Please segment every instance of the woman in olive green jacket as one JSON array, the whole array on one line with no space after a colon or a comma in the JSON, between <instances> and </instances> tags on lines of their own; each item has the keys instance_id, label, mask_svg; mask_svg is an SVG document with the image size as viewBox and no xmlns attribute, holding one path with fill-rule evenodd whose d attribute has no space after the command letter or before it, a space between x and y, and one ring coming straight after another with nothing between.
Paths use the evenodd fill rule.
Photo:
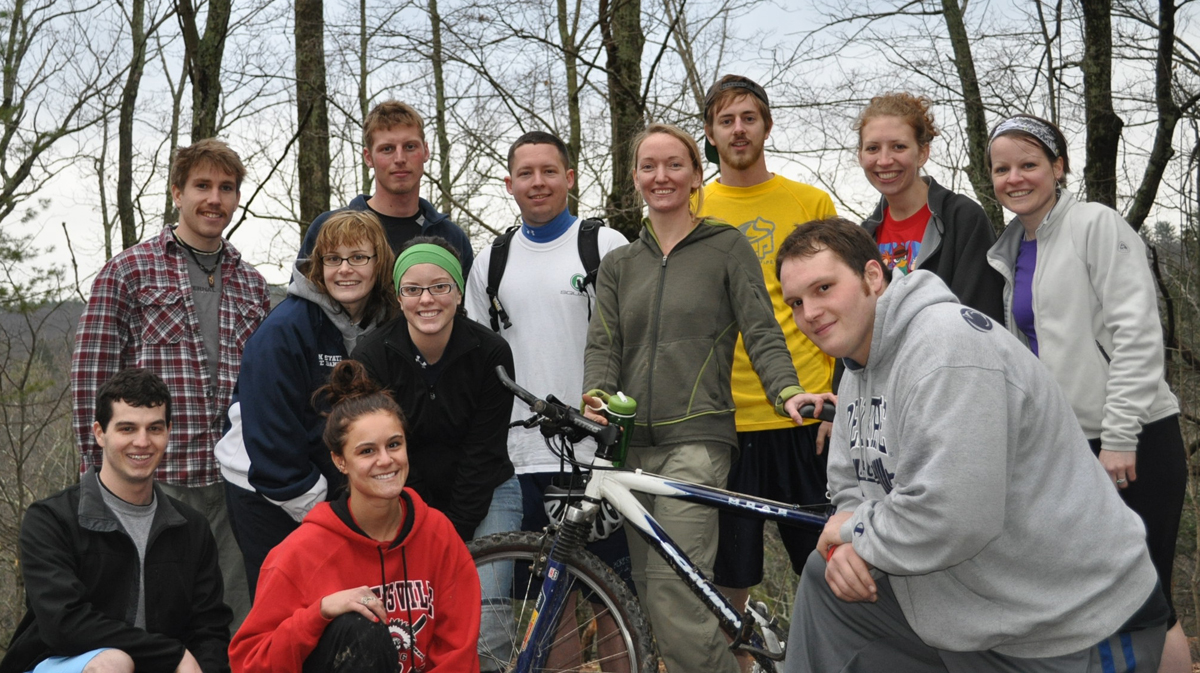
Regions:
<instances>
[{"instance_id":1,"label":"woman in olive green jacket","mask_svg":"<svg viewBox=\"0 0 1200 673\"><path fill-rule=\"evenodd\" d=\"M585 359L585 390L622 391L638 400L636 427L630 443L628 466L668 477L724 488L736 440L730 376L734 348L740 333L766 393L780 413L799 421L798 406L818 398L801 390L781 330L775 318L755 251L741 231L719 220L697 218L692 202L702 183L700 153L694 139L676 127L654 123L634 140L633 182L649 209L639 239L607 255L599 268L596 309L590 324ZM650 618L667 671L737 671L737 666L715 619L666 564L631 530L629 538L634 580ZM710 507L641 495L640 499L679 547L707 574L711 574L717 544L717 514Z\"/></svg>"}]
</instances>

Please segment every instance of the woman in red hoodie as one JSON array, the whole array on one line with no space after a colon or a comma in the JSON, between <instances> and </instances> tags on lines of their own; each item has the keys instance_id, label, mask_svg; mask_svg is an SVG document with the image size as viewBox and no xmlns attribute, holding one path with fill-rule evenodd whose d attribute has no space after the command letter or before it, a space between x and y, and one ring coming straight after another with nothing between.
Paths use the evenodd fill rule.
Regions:
<instances>
[{"instance_id":1,"label":"woman in red hoodie","mask_svg":"<svg viewBox=\"0 0 1200 673\"><path fill-rule=\"evenodd\" d=\"M480 587L471 557L449 520L404 486L408 471L403 413L391 397L370 381L360 363L346 360L333 370L326 390L332 409L323 435L336 468L348 477L349 492L337 501L318 504L297 529L269 554L261 570L255 605L229 646L233 673L323 671L478 672L476 649L480 616Z\"/></svg>"}]
</instances>

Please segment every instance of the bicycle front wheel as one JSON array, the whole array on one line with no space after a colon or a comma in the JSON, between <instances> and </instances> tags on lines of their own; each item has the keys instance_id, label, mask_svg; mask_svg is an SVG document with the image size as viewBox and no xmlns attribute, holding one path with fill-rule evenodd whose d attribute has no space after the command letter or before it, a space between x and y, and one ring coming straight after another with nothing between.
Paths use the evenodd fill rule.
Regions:
<instances>
[{"instance_id":1,"label":"bicycle front wheel","mask_svg":"<svg viewBox=\"0 0 1200 673\"><path fill-rule=\"evenodd\" d=\"M547 659L536 671L573 671L583 673L658 673L657 661L648 623L632 592L611 569L590 552L581 550L566 562L567 582L559 586L569 591ZM545 533L509 532L472 540L467 544L480 576L483 601L483 611L479 644L481 670L517 673L536 673L532 671L514 671L515 662L539 595L551 538Z\"/></svg>"}]
</instances>

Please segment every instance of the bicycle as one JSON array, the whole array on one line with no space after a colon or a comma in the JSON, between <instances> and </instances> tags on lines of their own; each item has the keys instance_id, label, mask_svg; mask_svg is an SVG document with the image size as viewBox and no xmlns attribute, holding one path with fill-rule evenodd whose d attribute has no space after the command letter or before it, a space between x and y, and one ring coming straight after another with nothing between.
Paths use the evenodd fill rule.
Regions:
<instances>
[{"instance_id":1,"label":"bicycle","mask_svg":"<svg viewBox=\"0 0 1200 673\"><path fill-rule=\"evenodd\" d=\"M750 605L740 614L679 548L633 495L633 491L687 501L817 530L823 527L828 515L792 505L618 467L625 457L616 453L620 428L598 424L551 396L541 399L519 386L498 367L499 380L534 412L526 426L540 426L551 450L575 467L592 470L582 495L568 504L561 519L540 533L524 532L501 533L468 542L487 595L507 597L485 602L485 631L503 622L503 636L480 634L481 661L508 673L532 673L540 671L623 671L657 673L658 665L649 625L631 589L599 559L583 548L603 501L611 504L666 561L717 618L733 649L749 652L763 671L772 672L785 653L782 630L761 603ZM576 462L571 446L585 437L596 439L597 451L591 466ZM833 404L823 407L822 420L832 420ZM801 414L813 418L812 405L802 408Z\"/></svg>"}]
</instances>

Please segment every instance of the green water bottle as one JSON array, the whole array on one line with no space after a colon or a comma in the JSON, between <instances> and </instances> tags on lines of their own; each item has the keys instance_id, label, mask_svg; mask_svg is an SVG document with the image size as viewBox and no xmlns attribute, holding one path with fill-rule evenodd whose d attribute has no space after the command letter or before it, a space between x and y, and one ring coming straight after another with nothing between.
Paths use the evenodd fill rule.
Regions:
<instances>
[{"instance_id":1,"label":"green water bottle","mask_svg":"<svg viewBox=\"0 0 1200 673\"><path fill-rule=\"evenodd\" d=\"M634 429L634 422L638 403L631 397L619 391L615 394L609 395L605 401L606 407L605 412L610 424L614 424L621 428L621 434L613 453L613 462L616 467L623 467L626 460L627 452Z\"/></svg>"}]
</instances>

